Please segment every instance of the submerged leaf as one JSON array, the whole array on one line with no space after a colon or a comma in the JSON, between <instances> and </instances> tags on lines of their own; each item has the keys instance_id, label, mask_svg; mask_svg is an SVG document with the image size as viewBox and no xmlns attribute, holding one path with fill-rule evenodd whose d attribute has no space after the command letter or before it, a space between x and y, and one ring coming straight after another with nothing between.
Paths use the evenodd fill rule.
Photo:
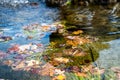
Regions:
<instances>
[{"instance_id":1,"label":"submerged leaf","mask_svg":"<svg viewBox=\"0 0 120 80\"><path fill-rule=\"evenodd\" d=\"M45 76L53 76L54 74L55 67L50 64L51 63L46 63L46 64L42 66L42 68L39 72L40 75Z\"/></svg>"},{"instance_id":2,"label":"submerged leaf","mask_svg":"<svg viewBox=\"0 0 120 80\"><path fill-rule=\"evenodd\" d=\"M13 64L13 61L11 60L7 60L2 63L9 66Z\"/></svg>"},{"instance_id":3,"label":"submerged leaf","mask_svg":"<svg viewBox=\"0 0 120 80\"><path fill-rule=\"evenodd\" d=\"M79 31L75 31L71 34L79 35L77 34L82 34L84 32L81 30L77 30Z\"/></svg>"},{"instance_id":4,"label":"submerged leaf","mask_svg":"<svg viewBox=\"0 0 120 80\"><path fill-rule=\"evenodd\" d=\"M69 59L67 58L60 57L58 58L54 58L54 60L61 63L65 63L69 62Z\"/></svg>"}]
</instances>

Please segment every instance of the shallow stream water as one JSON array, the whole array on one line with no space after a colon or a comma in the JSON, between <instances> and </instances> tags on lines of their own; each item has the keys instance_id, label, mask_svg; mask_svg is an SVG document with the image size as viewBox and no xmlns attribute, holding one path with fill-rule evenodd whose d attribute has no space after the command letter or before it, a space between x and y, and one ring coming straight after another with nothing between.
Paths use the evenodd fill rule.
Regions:
<instances>
[{"instance_id":1,"label":"shallow stream water","mask_svg":"<svg viewBox=\"0 0 120 80\"><path fill-rule=\"evenodd\" d=\"M59 13L58 9L54 8L45 7L47 6L44 3L40 2L38 2L38 5L22 5L14 7L9 7L1 5L0 6L0 36L9 36L13 38L14 39L9 41L3 42L1 40L0 45L0 51L5 51L13 44L18 44L22 45L23 44L27 44L32 42L33 43L40 43L44 45L45 46L49 44L49 34L50 36L51 32L45 32L41 34L44 34L44 37L35 39L26 39L26 37L24 34L23 27L28 25L35 24L51 24L58 20L59 14ZM120 16L113 15L103 16L97 16L97 12L98 14L100 13L96 11L96 17L99 17L97 21L97 18L94 18L95 21L91 21L91 14L89 15L88 13L88 18L90 22L85 24L91 24L94 26L90 26L87 31L91 34L96 35L94 34L99 34L103 36L106 35L108 35L112 37L114 35L119 35L120 33ZM118 36L117 38L113 40L109 40L108 42L104 42L110 44L110 48L109 49L105 49L101 51L100 50L99 57L96 62L99 66L100 67L105 68L109 68L115 66L120 66L120 46L120 39ZM104 22L107 17L108 21L107 23L104 23ZM15 36L19 34L22 36L17 37ZM100 23L99 21L100 19ZM106 26L107 25L109 26Z\"/></svg>"},{"instance_id":2,"label":"shallow stream water","mask_svg":"<svg viewBox=\"0 0 120 80\"><path fill-rule=\"evenodd\" d=\"M4 5L6 6L0 5L0 30L1 36L8 36L12 37L12 40L5 42L0 42L0 50L4 51L8 49L12 44L27 44L31 42L33 43L37 42L42 44L44 45L48 45L49 41L49 35L52 33L48 32L44 32L43 35L45 36L39 39L38 40L34 39L27 40L25 34L24 36L24 32L22 28L25 26L28 26L34 24L47 24L45 25L51 24L55 21L57 20L59 11L58 10L54 8L54 9L46 7L44 3L40 2L36 2L39 4L35 5L26 4L28 5L26 5L24 4L13 7L15 6L11 6L11 7ZM18 35L22 35L18 37L15 36Z\"/></svg>"}]
</instances>

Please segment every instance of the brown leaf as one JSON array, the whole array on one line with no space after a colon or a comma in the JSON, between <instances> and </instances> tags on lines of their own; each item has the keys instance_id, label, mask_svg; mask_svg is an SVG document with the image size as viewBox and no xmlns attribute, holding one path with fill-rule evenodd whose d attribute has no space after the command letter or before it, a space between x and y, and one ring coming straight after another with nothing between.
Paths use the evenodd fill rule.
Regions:
<instances>
[{"instance_id":1,"label":"brown leaf","mask_svg":"<svg viewBox=\"0 0 120 80\"><path fill-rule=\"evenodd\" d=\"M24 68L25 66L25 65L24 61L21 61L20 63L16 65L13 69L16 70L20 70Z\"/></svg>"},{"instance_id":2,"label":"brown leaf","mask_svg":"<svg viewBox=\"0 0 120 80\"><path fill-rule=\"evenodd\" d=\"M51 63L47 63L43 66L42 67L39 73L39 74L43 76L53 76L55 68L55 67L50 64Z\"/></svg>"},{"instance_id":3,"label":"brown leaf","mask_svg":"<svg viewBox=\"0 0 120 80\"><path fill-rule=\"evenodd\" d=\"M13 64L13 61L11 60L7 60L3 62L4 64L9 66Z\"/></svg>"},{"instance_id":4,"label":"brown leaf","mask_svg":"<svg viewBox=\"0 0 120 80\"><path fill-rule=\"evenodd\" d=\"M112 67L111 70L115 72L119 72L120 74L120 67Z\"/></svg>"}]
</instances>

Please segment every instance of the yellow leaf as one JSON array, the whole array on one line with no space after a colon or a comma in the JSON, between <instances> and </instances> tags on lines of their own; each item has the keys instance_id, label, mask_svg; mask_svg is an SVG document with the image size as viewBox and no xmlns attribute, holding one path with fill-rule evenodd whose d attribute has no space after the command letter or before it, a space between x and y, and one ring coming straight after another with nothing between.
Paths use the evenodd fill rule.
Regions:
<instances>
[{"instance_id":1,"label":"yellow leaf","mask_svg":"<svg viewBox=\"0 0 120 80\"><path fill-rule=\"evenodd\" d=\"M79 31L75 31L71 34L79 35L77 34L82 34L84 32L81 30L77 30Z\"/></svg>"},{"instance_id":2,"label":"yellow leaf","mask_svg":"<svg viewBox=\"0 0 120 80\"><path fill-rule=\"evenodd\" d=\"M56 80L65 80L65 75L61 75L63 74L59 75L56 77Z\"/></svg>"}]
</instances>

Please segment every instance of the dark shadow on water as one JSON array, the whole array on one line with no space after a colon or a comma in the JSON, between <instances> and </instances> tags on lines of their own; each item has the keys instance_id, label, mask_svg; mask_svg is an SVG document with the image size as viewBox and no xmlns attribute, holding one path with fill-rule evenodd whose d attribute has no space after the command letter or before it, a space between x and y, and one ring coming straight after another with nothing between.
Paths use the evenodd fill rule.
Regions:
<instances>
[{"instance_id":1,"label":"dark shadow on water","mask_svg":"<svg viewBox=\"0 0 120 80\"><path fill-rule=\"evenodd\" d=\"M46 76L43 76L45 77L35 74L33 74L29 72L21 70L22 71L17 71L11 70L13 69L9 66L0 64L0 79L11 80L51 80L50 77Z\"/></svg>"}]
</instances>

